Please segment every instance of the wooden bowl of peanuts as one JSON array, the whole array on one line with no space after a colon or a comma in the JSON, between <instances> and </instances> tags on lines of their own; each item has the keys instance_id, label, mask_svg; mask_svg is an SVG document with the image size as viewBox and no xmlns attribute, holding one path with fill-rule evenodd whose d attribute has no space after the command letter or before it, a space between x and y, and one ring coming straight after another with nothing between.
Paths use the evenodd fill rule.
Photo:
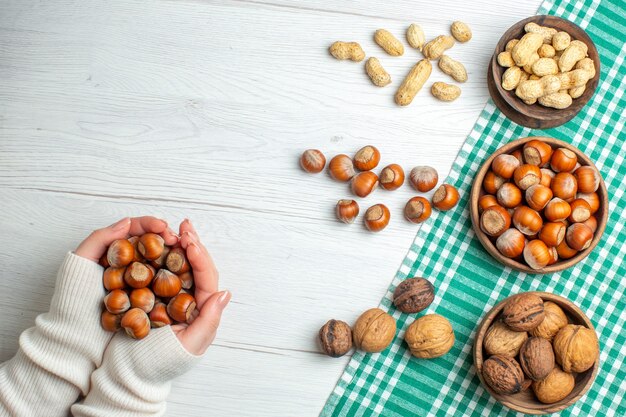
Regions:
<instances>
[{"instance_id":1,"label":"wooden bowl of peanuts","mask_svg":"<svg viewBox=\"0 0 626 417\"><path fill-rule=\"evenodd\" d=\"M600 69L600 59L594 43L583 29L570 21L554 16L540 15L525 19L517 23L504 33L497 45L488 70L488 85L490 94L496 105L508 118L521 125L532 128L545 129L561 125L572 119L586 104L594 94L599 81Z\"/></svg>"}]
</instances>

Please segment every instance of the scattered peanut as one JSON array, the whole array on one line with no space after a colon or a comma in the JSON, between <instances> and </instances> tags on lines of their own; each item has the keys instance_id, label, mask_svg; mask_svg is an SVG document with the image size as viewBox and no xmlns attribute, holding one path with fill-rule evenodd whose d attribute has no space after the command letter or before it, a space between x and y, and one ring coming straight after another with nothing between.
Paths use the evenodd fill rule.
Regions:
<instances>
[{"instance_id":1,"label":"scattered peanut","mask_svg":"<svg viewBox=\"0 0 626 417\"><path fill-rule=\"evenodd\" d=\"M523 100L528 100L537 99L546 95L558 92L561 88L561 84L558 77L554 75L547 75L538 80L529 80L522 82L520 82L515 91L516 95Z\"/></svg>"},{"instance_id":2,"label":"scattered peanut","mask_svg":"<svg viewBox=\"0 0 626 417\"><path fill-rule=\"evenodd\" d=\"M351 60L357 62L361 61L365 58L365 54L363 50L360 45L356 42L345 42L337 41L332 44L329 49L332 56L339 60Z\"/></svg>"},{"instance_id":3,"label":"scattered peanut","mask_svg":"<svg viewBox=\"0 0 626 417\"><path fill-rule=\"evenodd\" d=\"M515 66L515 63L512 57L511 52L507 51L503 51L498 54L497 59L499 65L505 67L509 68Z\"/></svg>"},{"instance_id":4,"label":"scattered peanut","mask_svg":"<svg viewBox=\"0 0 626 417\"><path fill-rule=\"evenodd\" d=\"M383 87L391 83L391 78L388 72L383 68L378 59L374 57L370 57L366 62L365 67L367 75L369 76L373 84L380 87Z\"/></svg>"},{"instance_id":5,"label":"scattered peanut","mask_svg":"<svg viewBox=\"0 0 626 417\"><path fill-rule=\"evenodd\" d=\"M446 55L442 55L438 63L439 68L446 74L451 76L455 80L459 82L464 82L468 79L466 70L462 63L453 59Z\"/></svg>"},{"instance_id":6,"label":"scattered peanut","mask_svg":"<svg viewBox=\"0 0 626 417\"><path fill-rule=\"evenodd\" d=\"M413 67L401 84L395 95L395 101L398 105L403 106L409 105L412 102L416 95L423 86L429 77L432 71L432 64L426 59L422 59Z\"/></svg>"},{"instance_id":7,"label":"scattered peanut","mask_svg":"<svg viewBox=\"0 0 626 417\"><path fill-rule=\"evenodd\" d=\"M462 43L468 42L472 37L472 33L470 27L466 23L459 21L454 21L451 26L451 33L454 38L458 41Z\"/></svg>"},{"instance_id":8,"label":"scattered peanut","mask_svg":"<svg viewBox=\"0 0 626 417\"><path fill-rule=\"evenodd\" d=\"M543 39L543 43L551 44L553 36L557 33L557 29L541 26L533 22L531 22L526 24L524 28L527 33L535 33L541 35Z\"/></svg>"},{"instance_id":9,"label":"scattered peanut","mask_svg":"<svg viewBox=\"0 0 626 417\"><path fill-rule=\"evenodd\" d=\"M425 37L424 33L422 29L419 25L415 24L411 24L407 30L406 36L407 40L410 46L422 52L425 42Z\"/></svg>"},{"instance_id":10,"label":"scattered peanut","mask_svg":"<svg viewBox=\"0 0 626 417\"><path fill-rule=\"evenodd\" d=\"M556 75L559 71L558 64L554 59L550 58L540 58L531 66L532 73L540 77L547 75Z\"/></svg>"},{"instance_id":11,"label":"scattered peanut","mask_svg":"<svg viewBox=\"0 0 626 417\"><path fill-rule=\"evenodd\" d=\"M549 94L538 98L538 103L546 107L549 107L557 109L563 109L569 107L572 103L572 98L569 94L560 92Z\"/></svg>"},{"instance_id":12,"label":"scattered peanut","mask_svg":"<svg viewBox=\"0 0 626 417\"><path fill-rule=\"evenodd\" d=\"M461 94L461 89L457 86L449 84L442 82L435 82L431 88L431 92L434 97L442 101L450 102L456 100Z\"/></svg>"},{"instance_id":13,"label":"scattered peanut","mask_svg":"<svg viewBox=\"0 0 626 417\"><path fill-rule=\"evenodd\" d=\"M374 41L390 55L395 56L401 56L404 52L404 48L401 42L396 38L388 31L384 29L377 29L374 35Z\"/></svg>"},{"instance_id":14,"label":"scattered peanut","mask_svg":"<svg viewBox=\"0 0 626 417\"><path fill-rule=\"evenodd\" d=\"M566 49L569 45L571 41L571 39L570 35L566 32L561 31L555 34L552 39L552 45L556 51L562 51Z\"/></svg>"},{"instance_id":15,"label":"scattered peanut","mask_svg":"<svg viewBox=\"0 0 626 417\"><path fill-rule=\"evenodd\" d=\"M542 35L535 33L526 33L512 49L511 54L517 66L523 66L527 64L535 54L538 56L536 52L543 43L543 39Z\"/></svg>"},{"instance_id":16,"label":"scattered peanut","mask_svg":"<svg viewBox=\"0 0 626 417\"><path fill-rule=\"evenodd\" d=\"M566 72L571 70L577 62L586 57L588 49L586 44L577 40L575 40L570 42L569 46L563 51L559 59L558 64L561 72Z\"/></svg>"},{"instance_id":17,"label":"scattered peanut","mask_svg":"<svg viewBox=\"0 0 626 417\"><path fill-rule=\"evenodd\" d=\"M521 80L523 72L518 66L514 66L509 68L503 73L502 80L502 88L508 91L515 89Z\"/></svg>"},{"instance_id":18,"label":"scattered peanut","mask_svg":"<svg viewBox=\"0 0 626 417\"><path fill-rule=\"evenodd\" d=\"M446 50L451 48L454 44L455 40L452 36L444 35L440 35L426 44L424 47L423 52L425 57L430 60L435 60L439 58Z\"/></svg>"},{"instance_id":19,"label":"scattered peanut","mask_svg":"<svg viewBox=\"0 0 626 417\"><path fill-rule=\"evenodd\" d=\"M539 49L538 51L538 55L542 58L552 58L554 57L556 53L555 48L551 45L547 44L543 44Z\"/></svg>"}]
</instances>

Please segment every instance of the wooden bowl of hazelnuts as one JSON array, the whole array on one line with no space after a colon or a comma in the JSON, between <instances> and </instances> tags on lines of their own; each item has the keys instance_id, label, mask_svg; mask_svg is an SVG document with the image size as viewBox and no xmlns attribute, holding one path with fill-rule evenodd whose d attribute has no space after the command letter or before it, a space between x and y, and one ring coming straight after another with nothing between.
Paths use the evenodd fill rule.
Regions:
<instances>
[{"instance_id":1,"label":"wooden bowl of hazelnuts","mask_svg":"<svg viewBox=\"0 0 626 417\"><path fill-rule=\"evenodd\" d=\"M590 100L598 86L600 75L600 61L598 52L593 42L584 30L572 22L555 16L540 15L530 17L515 24L504 33L496 47L488 68L488 86L490 94L496 105L508 118L521 125L533 128L545 129L561 125L572 119Z\"/></svg>"},{"instance_id":2,"label":"wooden bowl of hazelnuts","mask_svg":"<svg viewBox=\"0 0 626 417\"><path fill-rule=\"evenodd\" d=\"M553 138L543 137L526 137L506 144L489 157L477 173L472 186L470 198L470 214L474 231L485 249L501 263L511 268L528 273L551 273L570 268L588 255L599 242L605 229L608 217L608 193L601 175L590 158L570 144Z\"/></svg>"},{"instance_id":3,"label":"wooden bowl of hazelnuts","mask_svg":"<svg viewBox=\"0 0 626 417\"><path fill-rule=\"evenodd\" d=\"M478 327L474 344L473 356L477 374L483 386L501 404L516 411L528 414L547 414L560 411L572 405L589 390L599 369L599 342L592 323L580 309L566 298L546 292L526 292L509 297L500 302L487 313Z\"/></svg>"}]
</instances>

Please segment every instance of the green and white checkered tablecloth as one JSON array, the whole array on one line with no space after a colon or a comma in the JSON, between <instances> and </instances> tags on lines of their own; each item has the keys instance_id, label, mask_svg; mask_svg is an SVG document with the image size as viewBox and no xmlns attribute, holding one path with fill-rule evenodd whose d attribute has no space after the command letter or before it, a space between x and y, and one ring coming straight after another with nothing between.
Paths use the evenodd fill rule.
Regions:
<instances>
[{"instance_id":1,"label":"green and white checkered tablecloth","mask_svg":"<svg viewBox=\"0 0 626 417\"><path fill-rule=\"evenodd\" d=\"M590 103L570 122L557 128L541 131L521 127L510 121L489 101L457 157L447 181L460 189L461 199L456 209L446 213L437 212L423 225L381 303L381 308L389 311L397 321L398 332L392 345L380 354L355 353L321 413L323 417L390 416L512 416L517 414L498 403L482 388L473 365L472 348L476 327L481 317L500 300L514 293L535 290L554 292L570 299L584 310L597 329L601 350L601 366L590 392L560 415L626 416L626 328L626 306L624 292L626 288L626 220L625 173L626 136L624 132L626 69L624 65L626 29L625 0L547 0L540 8L537 14L554 14L575 22L588 32L599 50L602 69L598 88ZM528 275L503 267L485 251L472 231L468 208L471 182L480 165L493 152L508 141L532 135L551 136L572 143L592 158L605 179L610 199L610 216L606 230L598 246L584 261L563 272L549 275ZM436 287L436 299L425 313L437 313L449 318L455 330L456 342L451 351L443 357L431 360L412 358L403 340L404 331L416 316L403 314L393 308L392 295L395 288L403 279L412 276L426 276Z\"/></svg>"}]
</instances>

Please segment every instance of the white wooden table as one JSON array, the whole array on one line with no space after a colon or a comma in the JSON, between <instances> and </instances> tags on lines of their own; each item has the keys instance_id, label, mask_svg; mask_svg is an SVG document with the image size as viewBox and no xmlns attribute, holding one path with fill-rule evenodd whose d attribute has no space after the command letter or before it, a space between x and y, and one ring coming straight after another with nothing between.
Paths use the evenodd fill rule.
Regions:
<instances>
[{"instance_id":1,"label":"white wooden table","mask_svg":"<svg viewBox=\"0 0 626 417\"><path fill-rule=\"evenodd\" d=\"M320 326L331 317L353 322L360 312L378 304L418 229L401 218L403 203L413 194L408 186L391 194L379 189L361 203L362 210L376 202L385 202L392 211L392 224L380 234L367 233L360 222L347 227L333 218L335 200L349 196L347 188L324 175L310 176L298 169L298 156L305 148L320 148L329 157L340 152L351 154L365 144L374 144L383 152L382 164L396 162L405 167L432 164L443 178L488 97L485 66L500 35L514 22L535 13L540 1L456 1L335 2L330 0L142 1L70 1L1 0L0 15L0 240L4 243L0 258L0 362L16 352L18 335L48 308L57 268L65 252L74 248L91 230L127 215L154 214L176 223L190 216L213 254L221 274L221 285L234 293L217 339L200 366L175 382L169 401L170 416L317 416L349 358L332 359L318 353L315 337ZM459 100L448 104L435 101L428 92L433 81L449 79L437 69L411 106L401 109L392 102L396 87L420 54L407 47L404 57L387 57L371 38L375 29L386 28L403 40L407 25L419 22L429 38L448 32L450 22L459 19L469 23L475 35L471 42L453 47L449 54L465 63L470 77ZM370 84L361 64L335 61L326 50L335 39L360 41L367 54L379 57L392 76L393 85L380 89Z\"/></svg>"}]
</instances>

